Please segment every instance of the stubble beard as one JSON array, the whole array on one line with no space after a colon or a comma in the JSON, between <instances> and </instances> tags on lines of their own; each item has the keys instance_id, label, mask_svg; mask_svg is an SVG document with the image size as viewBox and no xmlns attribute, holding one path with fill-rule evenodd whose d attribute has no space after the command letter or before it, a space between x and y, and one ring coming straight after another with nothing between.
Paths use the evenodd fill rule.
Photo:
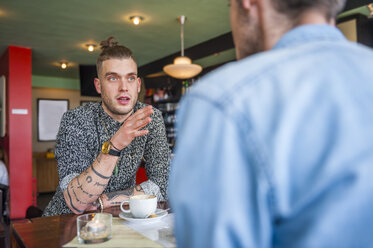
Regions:
<instances>
[{"instance_id":1,"label":"stubble beard","mask_svg":"<svg viewBox=\"0 0 373 248\"><path fill-rule=\"evenodd\" d=\"M102 100L103 104L110 113L108 113L109 115L112 114L116 116L125 116L132 112L137 101L137 97L136 95L133 99L131 96L131 102L127 105L124 107L117 107L116 104L116 99L112 99L105 95L103 91L102 93Z\"/></svg>"},{"instance_id":2,"label":"stubble beard","mask_svg":"<svg viewBox=\"0 0 373 248\"><path fill-rule=\"evenodd\" d=\"M237 59L239 60L245 58L249 56L263 51L263 37L264 39L263 33L261 29L257 20L251 17L248 17L243 25L241 30L240 39L237 43L236 47L236 51Z\"/></svg>"}]
</instances>

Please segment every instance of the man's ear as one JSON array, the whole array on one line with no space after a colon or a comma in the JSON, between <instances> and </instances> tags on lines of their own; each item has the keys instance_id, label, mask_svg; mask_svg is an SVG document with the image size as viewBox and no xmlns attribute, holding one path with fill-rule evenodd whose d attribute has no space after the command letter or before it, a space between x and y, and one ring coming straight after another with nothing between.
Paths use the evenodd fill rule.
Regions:
<instances>
[{"instance_id":1,"label":"man's ear","mask_svg":"<svg viewBox=\"0 0 373 248\"><path fill-rule=\"evenodd\" d=\"M96 78L95 77L94 82L97 93L101 94L101 84L100 79Z\"/></svg>"},{"instance_id":2,"label":"man's ear","mask_svg":"<svg viewBox=\"0 0 373 248\"><path fill-rule=\"evenodd\" d=\"M246 10L250 10L251 6L255 4L259 4L257 3L263 1L261 0L240 0L242 3L242 7Z\"/></svg>"},{"instance_id":3,"label":"man's ear","mask_svg":"<svg viewBox=\"0 0 373 248\"><path fill-rule=\"evenodd\" d=\"M141 78L139 77L136 79L138 80L137 85L138 83L138 93L140 93L141 89Z\"/></svg>"},{"instance_id":4,"label":"man's ear","mask_svg":"<svg viewBox=\"0 0 373 248\"><path fill-rule=\"evenodd\" d=\"M242 7L246 10L250 10L250 7L253 1L254 0L241 0L242 2Z\"/></svg>"}]
</instances>

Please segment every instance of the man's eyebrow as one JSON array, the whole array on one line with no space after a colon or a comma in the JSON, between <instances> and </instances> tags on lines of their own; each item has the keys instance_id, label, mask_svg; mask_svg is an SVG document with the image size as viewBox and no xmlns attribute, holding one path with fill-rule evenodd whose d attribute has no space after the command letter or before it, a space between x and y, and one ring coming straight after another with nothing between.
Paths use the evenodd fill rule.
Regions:
<instances>
[{"instance_id":1,"label":"man's eyebrow","mask_svg":"<svg viewBox=\"0 0 373 248\"><path fill-rule=\"evenodd\" d=\"M105 77L112 75L116 76L120 76L121 75L115 72L107 72L105 75ZM137 73L135 72L131 72L126 75L128 76L133 76L131 75L137 76Z\"/></svg>"},{"instance_id":2,"label":"man's eyebrow","mask_svg":"<svg viewBox=\"0 0 373 248\"><path fill-rule=\"evenodd\" d=\"M112 75L119 76L119 74L115 72L107 72L105 75L106 78L107 76Z\"/></svg>"}]
</instances>

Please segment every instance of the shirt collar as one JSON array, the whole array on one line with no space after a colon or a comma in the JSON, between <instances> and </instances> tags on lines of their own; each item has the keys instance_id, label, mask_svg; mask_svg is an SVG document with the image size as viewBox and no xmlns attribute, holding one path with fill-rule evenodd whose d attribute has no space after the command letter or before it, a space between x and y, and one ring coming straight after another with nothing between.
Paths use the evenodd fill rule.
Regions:
<instances>
[{"instance_id":1,"label":"shirt collar","mask_svg":"<svg viewBox=\"0 0 373 248\"><path fill-rule=\"evenodd\" d=\"M304 44L317 41L342 41L347 39L343 35L340 30L333 26L324 24L322 25L302 25L295 28L291 30L284 34L274 47L273 49L278 49L282 48L291 47Z\"/></svg>"}]
</instances>

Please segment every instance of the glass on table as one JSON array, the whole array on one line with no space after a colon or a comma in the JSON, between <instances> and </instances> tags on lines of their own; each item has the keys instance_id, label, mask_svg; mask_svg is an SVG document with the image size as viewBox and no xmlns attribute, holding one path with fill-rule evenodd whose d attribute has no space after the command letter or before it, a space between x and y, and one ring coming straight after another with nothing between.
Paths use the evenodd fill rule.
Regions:
<instances>
[{"instance_id":1,"label":"glass on table","mask_svg":"<svg viewBox=\"0 0 373 248\"><path fill-rule=\"evenodd\" d=\"M107 213L94 213L90 214L86 214L82 215L77 218L77 234L79 242L87 244L94 243L99 243L104 242L111 239L112 231L112 215Z\"/></svg>"}]
</instances>

